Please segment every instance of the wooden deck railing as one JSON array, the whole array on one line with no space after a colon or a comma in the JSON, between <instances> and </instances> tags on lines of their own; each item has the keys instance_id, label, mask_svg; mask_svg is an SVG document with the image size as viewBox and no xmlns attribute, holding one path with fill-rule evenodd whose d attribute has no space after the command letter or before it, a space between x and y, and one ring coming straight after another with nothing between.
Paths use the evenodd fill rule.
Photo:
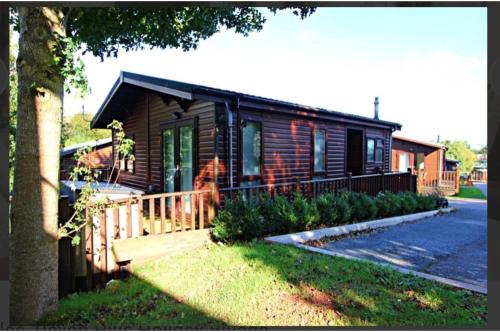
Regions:
<instances>
[{"instance_id":1,"label":"wooden deck railing","mask_svg":"<svg viewBox=\"0 0 500 332\"><path fill-rule=\"evenodd\" d=\"M341 177L282 183L271 185L262 185L217 189L218 197L216 200L221 206L226 198L233 198L240 193L246 197L250 197L258 194L268 192L272 198L276 195L283 195L290 199L294 192L298 192L309 198L313 198L323 193L328 192L337 193L341 191L347 191L362 192L374 196L381 191L388 190L395 192L408 191L416 192L416 176L412 175L411 171L406 172L396 172L354 176L349 175L345 177Z\"/></svg>"},{"instance_id":2,"label":"wooden deck railing","mask_svg":"<svg viewBox=\"0 0 500 332\"><path fill-rule=\"evenodd\" d=\"M92 280L87 281L93 285L101 284L120 271L119 262L115 262L112 250L113 240L136 238L144 236L199 229L203 229L212 222L215 214L212 191L208 189L192 191L171 193L164 193L108 200L100 209L97 215L91 216L90 211L91 207L87 208L88 225L85 229L85 250L87 266L88 276L92 275Z\"/></svg>"},{"instance_id":3,"label":"wooden deck railing","mask_svg":"<svg viewBox=\"0 0 500 332\"><path fill-rule=\"evenodd\" d=\"M460 170L458 169L455 171L433 171L417 170L417 188L419 192L441 191L447 193L458 193L459 189L460 177Z\"/></svg>"}]
</instances>

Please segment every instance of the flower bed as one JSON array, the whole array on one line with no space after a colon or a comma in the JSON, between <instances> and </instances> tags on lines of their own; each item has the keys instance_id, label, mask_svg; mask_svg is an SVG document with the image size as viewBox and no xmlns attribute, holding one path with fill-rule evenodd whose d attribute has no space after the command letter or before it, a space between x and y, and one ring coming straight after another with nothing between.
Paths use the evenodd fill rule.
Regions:
<instances>
[{"instance_id":1,"label":"flower bed","mask_svg":"<svg viewBox=\"0 0 500 332\"><path fill-rule=\"evenodd\" d=\"M214 240L229 243L237 241L248 241L269 236L343 225L379 218L383 218L408 214L436 209L441 199L439 196L423 196L408 192L399 193L383 192L374 197L362 193L344 192L340 194L325 193L312 200L308 200L300 194L295 194L290 202L284 196L278 196L273 199L267 194L262 194L248 199L242 195L237 196L234 200L226 200L224 209L220 211L215 219L211 233Z\"/></svg>"}]
</instances>

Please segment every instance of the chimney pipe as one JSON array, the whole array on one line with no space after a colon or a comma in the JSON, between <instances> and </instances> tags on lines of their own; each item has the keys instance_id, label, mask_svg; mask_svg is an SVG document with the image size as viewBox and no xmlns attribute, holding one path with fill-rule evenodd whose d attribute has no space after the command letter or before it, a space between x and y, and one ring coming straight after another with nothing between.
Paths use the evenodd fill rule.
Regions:
<instances>
[{"instance_id":1,"label":"chimney pipe","mask_svg":"<svg viewBox=\"0 0 500 332\"><path fill-rule=\"evenodd\" d=\"M379 105L379 101L378 97L375 97L374 106L374 119L379 120L379 111L378 107Z\"/></svg>"}]
</instances>

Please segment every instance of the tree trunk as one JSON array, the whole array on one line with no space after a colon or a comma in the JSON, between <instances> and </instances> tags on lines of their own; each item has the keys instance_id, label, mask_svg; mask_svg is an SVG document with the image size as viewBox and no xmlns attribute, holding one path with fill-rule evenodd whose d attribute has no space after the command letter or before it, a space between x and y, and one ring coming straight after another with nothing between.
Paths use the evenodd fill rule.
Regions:
<instances>
[{"instance_id":1,"label":"tree trunk","mask_svg":"<svg viewBox=\"0 0 500 332\"><path fill-rule=\"evenodd\" d=\"M63 35L62 14L58 9L45 8L19 8L20 31L18 62L18 107L14 185L11 211L10 264L10 278L11 284L10 307L11 325L23 325L32 324L47 312L56 308L58 301L58 241L57 237L59 184L59 158L64 80L54 61L52 48L55 43L54 32Z\"/></svg>"}]
</instances>

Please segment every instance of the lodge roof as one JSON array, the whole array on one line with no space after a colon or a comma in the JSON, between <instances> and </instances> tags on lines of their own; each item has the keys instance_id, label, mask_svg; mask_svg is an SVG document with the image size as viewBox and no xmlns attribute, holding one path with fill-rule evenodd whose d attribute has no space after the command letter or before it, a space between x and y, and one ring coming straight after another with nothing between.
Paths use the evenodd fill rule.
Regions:
<instances>
[{"instance_id":1,"label":"lodge roof","mask_svg":"<svg viewBox=\"0 0 500 332\"><path fill-rule=\"evenodd\" d=\"M392 135L393 139L399 140L422 145L437 148L445 148L445 146L443 144L430 142L424 141L406 137L404 137L397 135Z\"/></svg>"},{"instance_id":2,"label":"lodge roof","mask_svg":"<svg viewBox=\"0 0 500 332\"><path fill-rule=\"evenodd\" d=\"M281 107L305 112L309 115L321 114L333 116L337 118L350 119L369 124L373 124L390 128L397 130L401 129L401 124L367 117L294 103L227 90L155 77L122 71L99 109L92 120L91 128L104 128L112 118L111 114L106 114L109 105L122 85L126 84L174 96L183 100L191 100L215 98L240 105L244 104L266 106L266 110L270 111L274 111Z\"/></svg>"},{"instance_id":3,"label":"lodge roof","mask_svg":"<svg viewBox=\"0 0 500 332\"><path fill-rule=\"evenodd\" d=\"M93 148L95 147L98 148L102 146L110 145L112 141L112 137L108 137L110 138L107 138L96 140L89 141L73 145L66 147L61 150L61 156L65 156L70 155L76 152L78 149L83 148L89 146Z\"/></svg>"}]
</instances>

